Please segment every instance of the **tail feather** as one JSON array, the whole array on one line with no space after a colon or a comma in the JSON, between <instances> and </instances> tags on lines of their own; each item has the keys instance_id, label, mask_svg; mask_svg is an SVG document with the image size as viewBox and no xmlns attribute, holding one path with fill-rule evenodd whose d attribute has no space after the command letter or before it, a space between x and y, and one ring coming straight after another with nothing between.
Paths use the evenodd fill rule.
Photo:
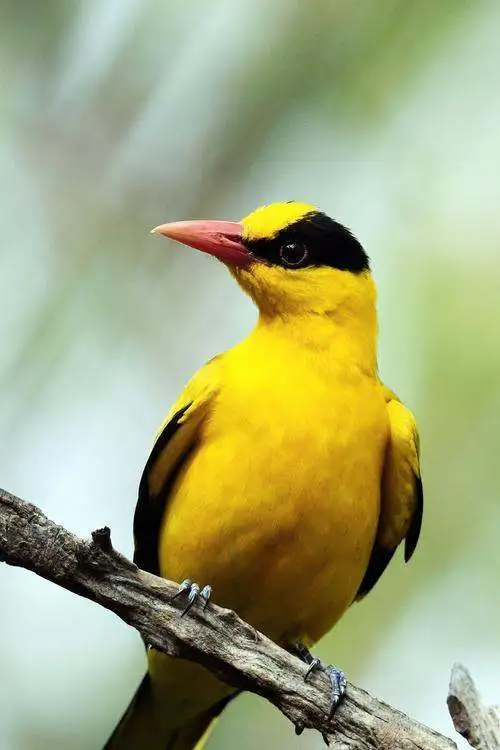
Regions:
<instances>
[{"instance_id":1,"label":"tail feather","mask_svg":"<svg viewBox=\"0 0 500 750\"><path fill-rule=\"evenodd\" d=\"M201 713L195 718L178 729L173 733L164 750L203 750L222 711L227 705L238 694L236 693L226 697L207 710Z\"/></svg>"},{"instance_id":2,"label":"tail feather","mask_svg":"<svg viewBox=\"0 0 500 750\"><path fill-rule=\"evenodd\" d=\"M151 686L149 675L147 673L142 680L125 712L102 750L136 750L140 748L147 750L165 750L164 743L155 745L155 738L156 734L153 720Z\"/></svg>"},{"instance_id":3,"label":"tail feather","mask_svg":"<svg viewBox=\"0 0 500 750\"><path fill-rule=\"evenodd\" d=\"M127 709L103 749L104 750L203 750L217 718L225 707L238 693L231 694L198 715L185 724L174 729L166 735L160 731L154 717L151 684L150 678L147 674L141 682Z\"/></svg>"}]
</instances>

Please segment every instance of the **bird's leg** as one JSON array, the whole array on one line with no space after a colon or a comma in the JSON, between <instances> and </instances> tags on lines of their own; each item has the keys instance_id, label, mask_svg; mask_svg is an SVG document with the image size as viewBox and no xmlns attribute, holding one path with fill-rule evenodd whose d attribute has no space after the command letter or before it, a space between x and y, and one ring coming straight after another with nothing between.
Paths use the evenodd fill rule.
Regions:
<instances>
[{"instance_id":1,"label":"bird's leg","mask_svg":"<svg viewBox=\"0 0 500 750\"><path fill-rule=\"evenodd\" d=\"M346 691L346 681L344 673L332 665L326 665L318 658L313 656L307 647L301 643L295 643L290 649L292 653L299 657L308 667L303 680L307 681L310 675L315 671L322 671L328 676L331 688L330 700L329 719L331 719L336 708L342 699ZM295 730L297 734L301 734L304 728L302 725L296 725ZM329 744L327 736L323 734L323 739L327 745Z\"/></svg>"},{"instance_id":2,"label":"bird's leg","mask_svg":"<svg viewBox=\"0 0 500 750\"><path fill-rule=\"evenodd\" d=\"M185 579L179 586L179 588L170 601L174 600L186 591L188 592L187 603L181 614L181 618L190 610L197 598L200 598L203 602L203 609L205 609L210 599L212 589L210 585L205 585L201 590L198 584L193 582L189 579Z\"/></svg>"}]
</instances>

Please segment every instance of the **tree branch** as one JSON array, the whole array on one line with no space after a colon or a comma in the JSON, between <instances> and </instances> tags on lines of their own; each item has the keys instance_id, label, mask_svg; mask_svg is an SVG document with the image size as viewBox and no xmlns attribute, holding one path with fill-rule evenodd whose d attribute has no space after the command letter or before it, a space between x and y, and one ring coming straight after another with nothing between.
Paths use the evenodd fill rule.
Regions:
<instances>
[{"instance_id":1,"label":"tree branch","mask_svg":"<svg viewBox=\"0 0 500 750\"><path fill-rule=\"evenodd\" d=\"M447 701L450 714L456 730L477 750L498 750L500 746L500 708L496 706L487 707L483 703L470 674L466 668L460 664L455 664L452 670L448 697Z\"/></svg>"},{"instance_id":2,"label":"tree branch","mask_svg":"<svg viewBox=\"0 0 500 750\"><path fill-rule=\"evenodd\" d=\"M183 604L178 600L170 601L177 590L176 584L140 570L131 562L113 549L108 528L93 532L91 541L83 540L49 520L38 508L0 489L0 560L12 565L23 567L114 612L124 621L138 630L146 643L171 655L199 662L229 684L261 695L275 705L295 726L316 729L342 750L449 750L456 747L454 742L412 719L353 685L348 684L347 695L332 719L328 719L329 699L329 684L325 674L315 673L305 683L306 666L296 657L288 653L242 620L233 612L210 603L205 610L195 605L186 617L179 617Z\"/></svg>"}]
</instances>

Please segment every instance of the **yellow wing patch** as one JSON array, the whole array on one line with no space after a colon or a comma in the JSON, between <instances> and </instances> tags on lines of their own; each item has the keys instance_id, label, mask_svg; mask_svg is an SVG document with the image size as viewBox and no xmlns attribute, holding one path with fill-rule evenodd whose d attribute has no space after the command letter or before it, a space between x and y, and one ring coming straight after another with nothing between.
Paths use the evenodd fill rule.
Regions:
<instances>
[{"instance_id":1,"label":"yellow wing patch","mask_svg":"<svg viewBox=\"0 0 500 750\"><path fill-rule=\"evenodd\" d=\"M222 357L220 355L215 357L205 364L190 380L158 429L155 439L155 443L161 435L167 425L175 415L189 403L189 407L183 415L179 422L181 424L186 422L200 409L209 402L218 390L219 384L219 370Z\"/></svg>"},{"instance_id":2,"label":"yellow wing patch","mask_svg":"<svg viewBox=\"0 0 500 750\"><path fill-rule=\"evenodd\" d=\"M389 432L382 478L380 515L377 535L367 571L356 599L361 598L371 590L386 568L399 544L405 539L405 560L408 561L413 553L419 538L423 509L423 496L419 460L419 437L415 419L411 411L404 406L393 392L385 388L389 423Z\"/></svg>"},{"instance_id":3,"label":"yellow wing patch","mask_svg":"<svg viewBox=\"0 0 500 750\"><path fill-rule=\"evenodd\" d=\"M260 207L240 221L243 227L242 236L244 240L249 240L270 239L283 229L301 219L306 215L310 213L318 210L315 206L304 203L291 201L272 204Z\"/></svg>"},{"instance_id":4,"label":"yellow wing patch","mask_svg":"<svg viewBox=\"0 0 500 750\"><path fill-rule=\"evenodd\" d=\"M180 456L186 453L193 443L211 400L218 388L219 357L215 357L193 376L161 425L157 433L152 453L146 469L148 478L148 487L150 496L154 497L161 493L167 478L177 463ZM163 446L158 445L162 442L162 436L169 432L169 426L175 418L177 428L174 434L170 435ZM155 460L150 460L157 453Z\"/></svg>"},{"instance_id":5,"label":"yellow wing patch","mask_svg":"<svg viewBox=\"0 0 500 750\"><path fill-rule=\"evenodd\" d=\"M412 413L399 401L391 400L387 405L389 416L390 430L382 481L382 502L378 541L385 548L394 549L408 533L414 515L417 511L417 501L416 482L420 477L418 439L418 433L416 423Z\"/></svg>"}]
</instances>

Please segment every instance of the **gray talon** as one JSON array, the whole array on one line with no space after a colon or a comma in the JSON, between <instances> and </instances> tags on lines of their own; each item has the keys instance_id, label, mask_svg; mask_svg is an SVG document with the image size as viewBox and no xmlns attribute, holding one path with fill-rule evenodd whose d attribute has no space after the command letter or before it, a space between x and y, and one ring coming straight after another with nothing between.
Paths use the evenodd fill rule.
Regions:
<instances>
[{"instance_id":1,"label":"gray talon","mask_svg":"<svg viewBox=\"0 0 500 750\"><path fill-rule=\"evenodd\" d=\"M313 658L309 665L309 666L304 677L304 681L307 681L309 677L313 672L317 670L321 670L323 667L321 660L318 658Z\"/></svg>"},{"instance_id":2,"label":"gray talon","mask_svg":"<svg viewBox=\"0 0 500 750\"><path fill-rule=\"evenodd\" d=\"M180 596L183 592L184 591L188 589L191 589L192 585L193 585L191 580L190 579L186 579L182 581L182 582L179 586L177 591L172 597L170 601L173 601Z\"/></svg>"},{"instance_id":3,"label":"gray talon","mask_svg":"<svg viewBox=\"0 0 500 750\"><path fill-rule=\"evenodd\" d=\"M186 606L181 614L181 618L190 610L192 606L200 592L199 584L192 583L189 593Z\"/></svg>"},{"instance_id":4,"label":"gray talon","mask_svg":"<svg viewBox=\"0 0 500 750\"><path fill-rule=\"evenodd\" d=\"M325 666L319 658L313 657L307 648L301 644L294 645L294 651L302 661L306 663L308 667L303 680L307 681L311 674L316 671L321 671L328 675L331 687L330 702L329 719L331 719L336 708L342 699L346 691L346 681L344 673L331 665ZM323 735L324 742L328 744L327 736Z\"/></svg>"},{"instance_id":5,"label":"gray talon","mask_svg":"<svg viewBox=\"0 0 500 750\"><path fill-rule=\"evenodd\" d=\"M340 702L346 691L346 681L344 673L331 665L324 667L323 665L322 670L329 676L331 687L331 701L329 717L331 719L336 708Z\"/></svg>"},{"instance_id":6,"label":"gray talon","mask_svg":"<svg viewBox=\"0 0 500 750\"><path fill-rule=\"evenodd\" d=\"M204 603L203 604L203 609L207 609L206 608L209 602L211 595L212 589L210 585L205 585L201 591L200 596Z\"/></svg>"},{"instance_id":7,"label":"gray talon","mask_svg":"<svg viewBox=\"0 0 500 750\"><path fill-rule=\"evenodd\" d=\"M184 592L188 592L187 603L180 616L183 617L191 608L197 599L200 598L203 602L203 609L205 609L209 601L211 595L212 589L210 585L205 585L201 591L198 584L193 582L189 579L185 579L179 586L177 591L171 599L170 601L172 601L179 597Z\"/></svg>"}]
</instances>

